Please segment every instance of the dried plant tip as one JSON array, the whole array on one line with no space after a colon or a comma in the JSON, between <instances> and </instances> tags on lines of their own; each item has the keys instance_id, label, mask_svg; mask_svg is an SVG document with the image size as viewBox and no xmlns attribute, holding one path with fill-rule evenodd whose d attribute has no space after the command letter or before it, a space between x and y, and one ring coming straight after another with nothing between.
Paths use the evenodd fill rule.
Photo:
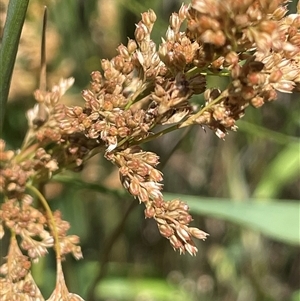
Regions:
<instances>
[{"instance_id":1,"label":"dried plant tip","mask_svg":"<svg viewBox=\"0 0 300 301\"><path fill-rule=\"evenodd\" d=\"M282 6L279 7L274 10L273 15L274 19L279 20L280 20L285 16L287 12L287 8Z\"/></svg>"},{"instance_id":2,"label":"dried plant tip","mask_svg":"<svg viewBox=\"0 0 300 301\"><path fill-rule=\"evenodd\" d=\"M128 40L127 48L130 54L135 53L133 52L137 49L137 45L135 41L131 39Z\"/></svg>"},{"instance_id":3,"label":"dried plant tip","mask_svg":"<svg viewBox=\"0 0 300 301\"><path fill-rule=\"evenodd\" d=\"M153 218L155 215L155 208L150 205L151 206L146 206L148 207L144 210L145 218Z\"/></svg>"},{"instance_id":4,"label":"dried plant tip","mask_svg":"<svg viewBox=\"0 0 300 301\"><path fill-rule=\"evenodd\" d=\"M192 256L195 256L197 254L198 250L192 241L189 242L184 245L184 249Z\"/></svg>"},{"instance_id":5,"label":"dried plant tip","mask_svg":"<svg viewBox=\"0 0 300 301\"><path fill-rule=\"evenodd\" d=\"M171 244L175 250L177 249L181 250L182 253L184 247L182 246L184 246L182 242L174 235L172 235L169 237L170 241Z\"/></svg>"},{"instance_id":6,"label":"dried plant tip","mask_svg":"<svg viewBox=\"0 0 300 301\"><path fill-rule=\"evenodd\" d=\"M135 36L136 41L139 43L141 43L149 33L147 27L142 23L140 23L136 25Z\"/></svg>"},{"instance_id":7,"label":"dried plant tip","mask_svg":"<svg viewBox=\"0 0 300 301\"><path fill-rule=\"evenodd\" d=\"M236 52L232 51L230 51L225 57L225 61L230 65L234 65L238 63L239 59L238 54Z\"/></svg>"},{"instance_id":8,"label":"dried plant tip","mask_svg":"<svg viewBox=\"0 0 300 301\"><path fill-rule=\"evenodd\" d=\"M189 229L189 233L194 237L198 239L205 240L209 234L203 231L198 229L199 228L190 227Z\"/></svg>"},{"instance_id":9,"label":"dried plant tip","mask_svg":"<svg viewBox=\"0 0 300 301\"><path fill-rule=\"evenodd\" d=\"M179 10L178 15L181 21L184 21L182 20L186 19L186 17L188 13L189 5L183 4L182 4Z\"/></svg>"},{"instance_id":10,"label":"dried plant tip","mask_svg":"<svg viewBox=\"0 0 300 301\"><path fill-rule=\"evenodd\" d=\"M102 76L100 72L98 71L94 71L91 73L91 77L93 81L97 83L101 83L102 79Z\"/></svg>"},{"instance_id":11,"label":"dried plant tip","mask_svg":"<svg viewBox=\"0 0 300 301\"><path fill-rule=\"evenodd\" d=\"M148 12L148 16L151 23L154 24L157 18L157 17L155 13L152 9L149 9Z\"/></svg>"},{"instance_id":12,"label":"dried plant tip","mask_svg":"<svg viewBox=\"0 0 300 301\"><path fill-rule=\"evenodd\" d=\"M179 30L179 29L181 22L177 13L172 13L172 14L169 21L170 27L176 32L180 31Z\"/></svg>"},{"instance_id":13,"label":"dried plant tip","mask_svg":"<svg viewBox=\"0 0 300 301\"><path fill-rule=\"evenodd\" d=\"M251 99L251 105L252 105L256 108L257 108L261 107L264 103L264 99L261 97L258 96Z\"/></svg>"},{"instance_id":14,"label":"dried plant tip","mask_svg":"<svg viewBox=\"0 0 300 301\"><path fill-rule=\"evenodd\" d=\"M182 225L178 223L175 227L177 235L181 238L182 241L186 243L186 242L190 240L190 235L188 231L188 227Z\"/></svg>"},{"instance_id":15,"label":"dried plant tip","mask_svg":"<svg viewBox=\"0 0 300 301\"><path fill-rule=\"evenodd\" d=\"M122 44L118 46L117 50L120 55L124 58L127 58L128 59L130 55L130 54L127 47Z\"/></svg>"},{"instance_id":16,"label":"dried plant tip","mask_svg":"<svg viewBox=\"0 0 300 301\"><path fill-rule=\"evenodd\" d=\"M279 69L276 69L278 70L274 70L270 75L269 78L269 82L274 83L278 82L282 77L283 76L283 72Z\"/></svg>"},{"instance_id":17,"label":"dried plant tip","mask_svg":"<svg viewBox=\"0 0 300 301\"><path fill-rule=\"evenodd\" d=\"M160 233L165 237L168 238L174 234L174 230L167 224L158 224L158 228Z\"/></svg>"}]
</instances>

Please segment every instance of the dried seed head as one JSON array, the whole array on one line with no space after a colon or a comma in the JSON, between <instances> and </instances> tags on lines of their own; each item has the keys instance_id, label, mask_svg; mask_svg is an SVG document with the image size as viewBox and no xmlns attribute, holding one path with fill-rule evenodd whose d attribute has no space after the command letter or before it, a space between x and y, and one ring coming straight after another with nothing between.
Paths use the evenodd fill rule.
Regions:
<instances>
[{"instance_id":1,"label":"dried seed head","mask_svg":"<svg viewBox=\"0 0 300 301\"><path fill-rule=\"evenodd\" d=\"M205 240L209 234L203 231L198 229L199 228L190 227L188 230L190 234L194 237L198 239Z\"/></svg>"},{"instance_id":2,"label":"dried seed head","mask_svg":"<svg viewBox=\"0 0 300 301\"><path fill-rule=\"evenodd\" d=\"M170 241L170 242L172 246L175 250L177 249L182 250L183 248L183 243L180 241L181 240L176 237L178 236L172 235L169 237Z\"/></svg>"},{"instance_id":3,"label":"dried seed head","mask_svg":"<svg viewBox=\"0 0 300 301\"><path fill-rule=\"evenodd\" d=\"M198 251L198 250L192 241L189 242L184 245L184 249L192 256L195 256Z\"/></svg>"},{"instance_id":4,"label":"dried seed head","mask_svg":"<svg viewBox=\"0 0 300 301\"><path fill-rule=\"evenodd\" d=\"M167 224L158 224L158 228L161 234L162 235L167 238L168 238L174 234L174 230Z\"/></svg>"},{"instance_id":5,"label":"dried seed head","mask_svg":"<svg viewBox=\"0 0 300 301\"><path fill-rule=\"evenodd\" d=\"M147 28L144 24L140 22L140 23L136 25L135 36L136 41L139 43L141 43L149 33Z\"/></svg>"},{"instance_id":6,"label":"dried seed head","mask_svg":"<svg viewBox=\"0 0 300 301\"><path fill-rule=\"evenodd\" d=\"M151 8L148 12L150 21L152 22L150 23L155 23L155 22L157 18L155 13Z\"/></svg>"},{"instance_id":7,"label":"dried seed head","mask_svg":"<svg viewBox=\"0 0 300 301\"><path fill-rule=\"evenodd\" d=\"M232 51L230 51L225 57L225 61L230 65L234 65L238 63L239 59L238 54L236 52Z\"/></svg>"},{"instance_id":8,"label":"dried seed head","mask_svg":"<svg viewBox=\"0 0 300 301\"><path fill-rule=\"evenodd\" d=\"M172 14L169 21L170 27L176 32L180 31L179 30L180 24L181 26L181 20L180 22L179 15L176 13L172 13Z\"/></svg>"},{"instance_id":9,"label":"dried seed head","mask_svg":"<svg viewBox=\"0 0 300 301\"><path fill-rule=\"evenodd\" d=\"M188 13L189 6L184 4L182 4L179 10L178 15L181 21L184 21L182 20L186 19L186 17Z\"/></svg>"},{"instance_id":10,"label":"dried seed head","mask_svg":"<svg viewBox=\"0 0 300 301\"><path fill-rule=\"evenodd\" d=\"M182 241L186 243L186 242L190 240L190 233L189 235L188 228L186 226L182 225L179 222L177 225L176 223L175 230L176 228L176 233Z\"/></svg>"},{"instance_id":11,"label":"dried seed head","mask_svg":"<svg viewBox=\"0 0 300 301\"><path fill-rule=\"evenodd\" d=\"M155 214L155 208L153 206L149 205L149 207L148 205L144 211L145 217L148 218L153 218Z\"/></svg>"},{"instance_id":12,"label":"dried seed head","mask_svg":"<svg viewBox=\"0 0 300 301\"><path fill-rule=\"evenodd\" d=\"M264 103L264 99L262 97L256 96L258 97L253 97L255 98L251 99L251 105L252 105L256 108L257 108L261 107Z\"/></svg>"}]
</instances>

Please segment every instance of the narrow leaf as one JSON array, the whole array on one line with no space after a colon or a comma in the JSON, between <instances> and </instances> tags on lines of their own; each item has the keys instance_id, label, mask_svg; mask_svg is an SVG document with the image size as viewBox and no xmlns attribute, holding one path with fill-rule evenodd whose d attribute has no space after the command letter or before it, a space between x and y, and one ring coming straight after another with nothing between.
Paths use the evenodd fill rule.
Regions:
<instances>
[{"instance_id":1,"label":"narrow leaf","mask_svg":"<svg viewBox=\"0 0 300 301\"><path fill-rule=\"evenodd\" d=\"M281 242L300 245L299 225L300 215L300 201L274 200L271 202L264 200L251 199L240 202L234 202L229 200L198 197L196 196L182 195L164 194L169 199L179 198L187 202L192 213L194 213L221 219L239 224L261 232L263 234Z\"/></svg>"},{"instance_id":2,"label":"narrow leaf","mask_svg":"<svg viewBox=\"0 0 300 301\"><path fill-rule=\"evenodd\" d=\"M300 165L300 155L299 157L300 144L288 144L273 160L264 171L261 177L261 179L253 193L253 197L258 198L274 198L278 196L282 188L290 181L299 177Z\"/></svg>"},{"instance_id":3,"label":"narrow leaf","mask_svg":"<svg viewBox=\"0 0 300 301\"><path fill-rule=\"evenodd\" d=\"M0 50L0 114L0 134L2 133L3 121L5 114L5 108L7 101L10 85L13 70L17 52L21 33L29 1L30 0L10 0L9 2L6 20L4 27L2 42Z\"/></svg>"}]
</instances>

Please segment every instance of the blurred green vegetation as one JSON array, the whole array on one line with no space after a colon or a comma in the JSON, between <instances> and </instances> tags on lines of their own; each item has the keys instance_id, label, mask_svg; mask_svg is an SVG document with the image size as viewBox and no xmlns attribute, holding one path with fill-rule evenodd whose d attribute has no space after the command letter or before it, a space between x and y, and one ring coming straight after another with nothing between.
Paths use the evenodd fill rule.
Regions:
<instances>
[{"instance_id":1,"label":"blurred green vegetation","mask_svg":"<svg viewBox=\"0 0 300 301\"><path fill-rule=\"evenodd\" d=\"M160 154L164 176L164 188L167 198L178 196L189 203L194 217L193 224L211 234L207 241L196 243L199 250L197 257L181 256L172 250L168 242L160 236L154 222L144 219L142 206L132 206L133 201L120 187L115 169L99 155L91 159L80 174L68 173L59 176L45 188L52 208L61 210L65 219L72 225L71 232L80 236L84 259L78 262L69 256L63 266L70 291L78 293L87 300L93 283L99 300L114 301L198 301L298 301L300 296L299 273L300 262L299 241L299 209L300 181L299 166L300 94L289 95L280 94L278 100L259 109L249 108L244 119L238 123L239 129L237 133L230 133L225 141L220 141L210 130L204 131L198 127L171 133L144 146ZM157 13L158 19L152 38L157 42L164 36L170 13L180 7L182 1L168 0L117 0L113 1L95 0L67 0L45 1L31 0L26 21L30 24L23 32L3 133L9 148L19 148L26 131L25 111L34 104L32 93L38 86L39 57L28 57L26 46L39 49L41 26L41 16L38 12L43 3L49 6L49 30L53 33L47 43L52 52L48 56L48 78L50 87L59 77L75 76L75 84L65 101L69 103L81 103L80 91L89 85L89 73L100 68L100 59L112 57L118 44L127 42L127 37L132 37L141 13L151 7ZM53 253L34 265L33 275L47 298L55 284L55 263ZM210 86L223 87L226 83L221 80L209 79ZM6 238L1 242L1 257L5 256L7 243ZM126 220L123 214L130 211ZM290 4L295 8L295 1Z\"/></svg>"}]
</instances>

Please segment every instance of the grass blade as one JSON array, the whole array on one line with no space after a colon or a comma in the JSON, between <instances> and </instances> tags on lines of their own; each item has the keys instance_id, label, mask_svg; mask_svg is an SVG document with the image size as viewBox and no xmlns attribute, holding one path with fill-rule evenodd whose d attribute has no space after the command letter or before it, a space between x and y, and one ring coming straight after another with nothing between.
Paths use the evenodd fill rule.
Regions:
<instances>
[{"instance_id":1,"label":"grass blade","mask_svg":"<svg viewBox=\"0 0 300 301\"><path fill-rule=\"evenodd\" d=\"M4 27L2 42L0 50L0 70L1 68L0 77L0 134L2 134L3 122L5 114L5 109L7 101L10 85L13 70L18 48L21 33L29 1L30 0L10 0L9 2L6 20Z\"/></svg>"}]
</instances>

